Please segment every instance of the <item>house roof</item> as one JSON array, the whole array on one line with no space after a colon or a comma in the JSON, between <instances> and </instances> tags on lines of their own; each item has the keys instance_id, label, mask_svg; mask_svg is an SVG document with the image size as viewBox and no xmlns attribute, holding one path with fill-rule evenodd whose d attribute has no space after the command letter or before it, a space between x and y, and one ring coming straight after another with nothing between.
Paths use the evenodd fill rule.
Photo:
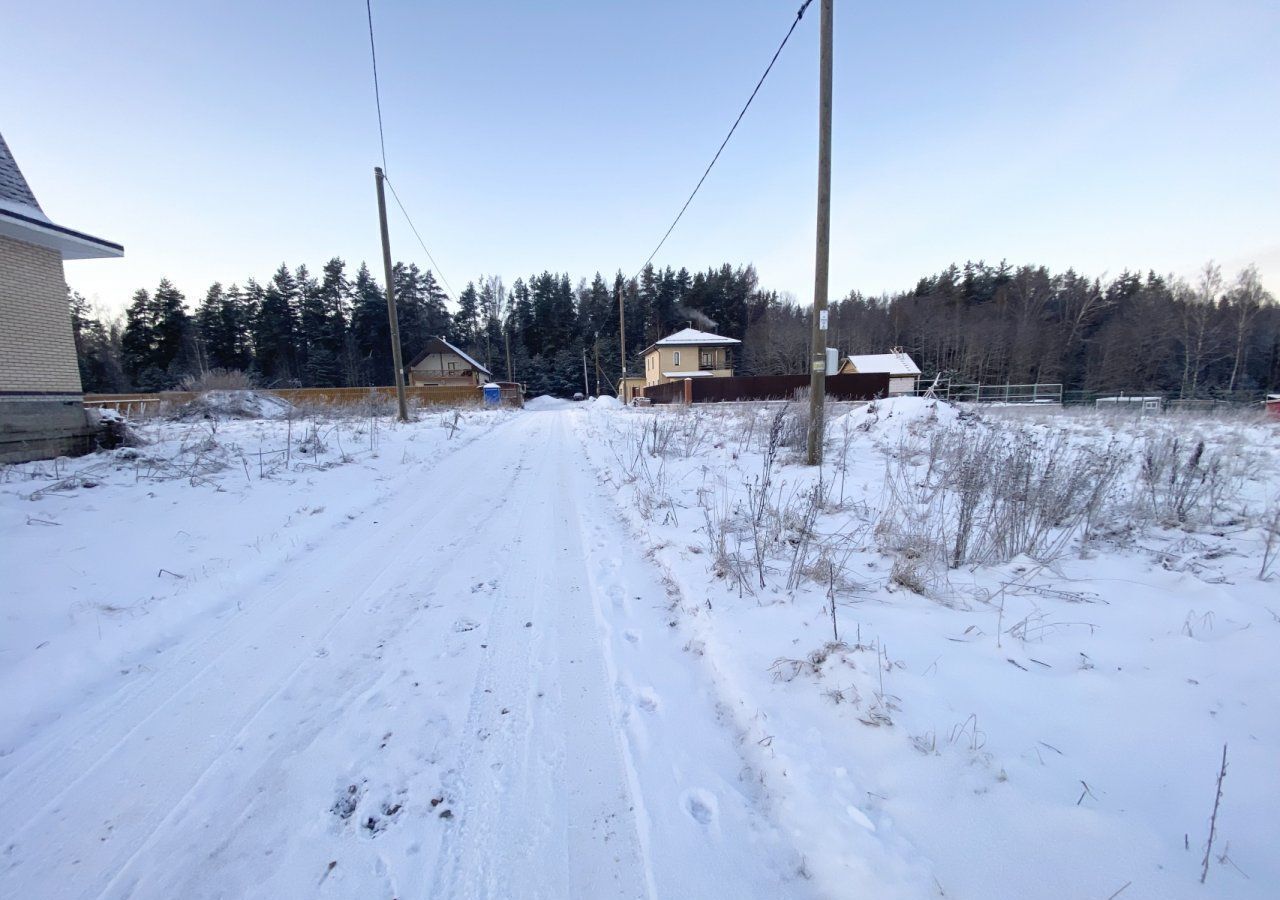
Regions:
<instances>
[{"instance_id":1,"label":"house roof","mask_svg":"<svg viewBox=\"0 0 1280 900\"><path fill-rule=\"evenodd\" d=\"M892 376L913 376L920 375L921 371L907 353L889 353L887 354L853 355L846 357L846 361L850 363L857 373L864 374L888 374Z\"/></svg>"},{"instance_id":2,"label":"house roof","mask_svg":"<svg viewBox=\"0 0 1280 900\"><path fill-rule=\"evenodd\" d=\"M55 224L45 215L1 134L0 136L0 235L60 252L64 259L77 259L119 257L123 255L123 246Z\"/></svg>"},{"instance_id":3,"label":"house roof","mask_svg":"<svg viewBox=\"0 0 1280 900\"><path fill-rule=\"evenodd\" d=\"M422 351L409 363L408 368L412 369L420 363L431 353L450 352L458 356L470 364L473 368L491 378L492 373L483 365L460 349L447 341L442 337L437 337L429 340Z\"/></svg>"},{"instance_id":4,"label":"house roof","mask_svg":"<svg viewBox=\"0 0 1280 900\"><path fill-rule=\"evenodd\" d=\"M35 197L18 166L1 133L0 135L0 200L13 205L30 207L34 212L44 216Z\"/></svg>"},{"instance_id":5,"label":"house roof","mask_svg":"<svg viewBox=\"0 0 1280 900\"><path fill-rule=\"evenodd\" d=\"M692 328L686 328L657 341L654 346L687 346L691 345L704 346L724 346L740 344L741 341L707 332L700 331Z\"/></svg>"},{"instance_id":6,"label":"house roof","mask_svg":"<svg viewBox=\"0 0 1280 900\"><path fill-rule=\"evenodd\" d=\"M741 341L723 336L690 328L686 328L659 340L645 349L642 354L648 354L656 348L673 346L678 347L688 346L711 347L722 346L726 347L741 344Z\"/></svg>"},{"instance_id":7,"label":"house roof","mask_svg":"<svg viewBox=\"0 0 1280 900\"><path fill-rule=\"evenodd\" d=\"M663 372L662 376L668 378L676 379L705 377L714 377L714 373L710 371L700 371L685 371Z\"/></svg>"}]
</instances>

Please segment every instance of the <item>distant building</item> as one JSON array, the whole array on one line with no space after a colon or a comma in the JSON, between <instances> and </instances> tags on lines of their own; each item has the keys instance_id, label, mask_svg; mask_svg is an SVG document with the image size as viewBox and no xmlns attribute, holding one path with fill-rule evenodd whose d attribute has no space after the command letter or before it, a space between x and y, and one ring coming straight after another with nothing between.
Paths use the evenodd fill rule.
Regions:
<instances>
[{"instance_id":1,"label":"distant building","mask_svg":"<svg viewBox=\"0 0 1280 900\"><path fill-rule=\"evenodd\" d=\"M892 352L886 354L852 355L845 358L839 367L838 374L886 374L890 376L889 396L915 393L921 371L909 355L896 347Z\"/></svg>"},{"instance_id":2,"label":"distant building","mask_svg":"<svg viewBox=\"0 0 1280 900\"><path fill-rule=\"evenodd\" d=\"M82 452L92 449L94 432L85 414L62 261L123 256L122 246L53 223L42 210L4 140L0 134L0 462L14 462Z\"/></svg>"},{"instance_id":3,"label":"distant building","mask_svg":"<svg viewBox=\"0 0 1280 900\"><path fill-rule=\"evenodd\" d=\"M703 377L731 377L733 373L733 348L742 344L738 340L690 328L686 328L656 342L644 351L644 386L649 387L686 378Z\"/></svg>"},{"instance_id":4,"label":"distant building","mask_svg":"<svg viewBox=\"0 0 1280 900\"><path fill-rule=\"evenodd\" d=\"M645 378L638 376L629 376L619 382L619 399L629 403L633 399L643 396L643 389L646 383Z\"/></svg>"},{"instance_id":5,"label":"distant building","mask_svg":"<svg viewBox=\"0 0 1280 900\"><path fill-rule=\"evenodd\" d=\"M1117 396L1096 397L1095 404L1096 409L1117 410L1132 410L1142 412L1159 412L1163 409L1164 401L1163 396L1145 396L1117 395Z\"/></svg>"},{"instance_id":6,"label":"distant building","mask_svg":"<svg viewBox=\"0 0 1280 900\"><path fill-rule=\"evenodd\" d=\"M442 336L430 339L409 365L409 384L415 386L479 386L492 380L492 373L484 366L460 349L446 341Z\"/></svg>"}]
</instances>

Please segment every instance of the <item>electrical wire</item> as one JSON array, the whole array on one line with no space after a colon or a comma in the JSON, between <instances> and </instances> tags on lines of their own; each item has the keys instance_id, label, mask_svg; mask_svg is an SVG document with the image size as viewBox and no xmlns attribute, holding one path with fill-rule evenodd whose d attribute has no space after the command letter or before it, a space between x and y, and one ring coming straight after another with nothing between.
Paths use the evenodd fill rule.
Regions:
<instances>
[{"instance_id":1,"label":"electrical wire","mask_svg":"<svg viewBox=\"0 0 1280 900\"><path fill-rule=\"evenodd\" d=\"M371 0L366 0L366 4L374 84L382 162L382 177L385 184L390 188L392 195L441 282L450 300L457 304L457 299L443 272L427 247L393 184L387 175L387 166L382 113L371 6Z\"/></svg>"},{"instance_id":2,"label":"electrical wire","mask_svg":"<svg viewBox=\"0 0 1280 900\"><path fill-rule=\"evenodd\" d=\"M371 0L366 0L368 24L376 105L383 171L386 172L387 165L379 84L371 6Z\"/></svg>"},{"instance_id":3,"label":"electrical wire","mask_svg":"<svg viewBox=\"0 0 1280 900\"><path fill-rule=\"evenodd\" d=\"M383 180L391 190L392 195L427 257L431 263L450 299L457 303L457 299L443 272L425 244L406 208L400 199L393 184L384 172Z\"/></svg>"},{"instance_id":4,"label":"electrical wire","mask_svg":"<svg viewBox=\"0 0 1280 900\"><path fill-rule=\"evenodd\" d=\"M688 198L656 247L639 269L633 279L639 276L657 254L675 228L701 187L734 133L799 23L812 0L804 0L797 12L793 22L726 136Z\"/></svg>"}]
</instances>

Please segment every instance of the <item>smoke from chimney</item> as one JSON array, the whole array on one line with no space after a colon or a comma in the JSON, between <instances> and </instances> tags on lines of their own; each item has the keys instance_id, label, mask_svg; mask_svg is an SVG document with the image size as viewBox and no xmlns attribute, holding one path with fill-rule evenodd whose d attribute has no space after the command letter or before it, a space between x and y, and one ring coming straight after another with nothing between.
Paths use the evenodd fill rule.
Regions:
<instances>
[{"instance_id":1,"label":"smoke from chimney","mask_svg":"<svg viewBox=\"0 0 1280 900\"><path fill-rule=\"evenodd\" d=\"M692 309L681 305L677 305L674 310L677 317L685 319L691 322L691 328L694 323L700 328L705 329L711 329L716 327L718 323L698 310Z\"/></svg>"}]
</instances>

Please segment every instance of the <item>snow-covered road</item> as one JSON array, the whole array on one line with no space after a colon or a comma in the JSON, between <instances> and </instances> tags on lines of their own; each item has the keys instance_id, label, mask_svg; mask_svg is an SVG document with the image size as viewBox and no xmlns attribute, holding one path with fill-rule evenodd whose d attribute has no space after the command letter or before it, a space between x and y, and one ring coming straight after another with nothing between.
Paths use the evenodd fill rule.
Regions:
<instances>
[{"instance_id":1,"label":"snow-covered road","mask_svg":"<svg viewBox=\"0 0 1280 900\"><path fill-rule=\"evenodd\" d=\"M202 618L148 655L122 679L0 752L0 897L111 897L774 897L806 895L802 857L773 824L728 718L719 709L668 613L674 589L640 553L582 455L578 409L516 415L429 465L404 466L391 503L372 498L273 563L262 577L235 584L219 615Z\"/></svg>"}]
</instances>

